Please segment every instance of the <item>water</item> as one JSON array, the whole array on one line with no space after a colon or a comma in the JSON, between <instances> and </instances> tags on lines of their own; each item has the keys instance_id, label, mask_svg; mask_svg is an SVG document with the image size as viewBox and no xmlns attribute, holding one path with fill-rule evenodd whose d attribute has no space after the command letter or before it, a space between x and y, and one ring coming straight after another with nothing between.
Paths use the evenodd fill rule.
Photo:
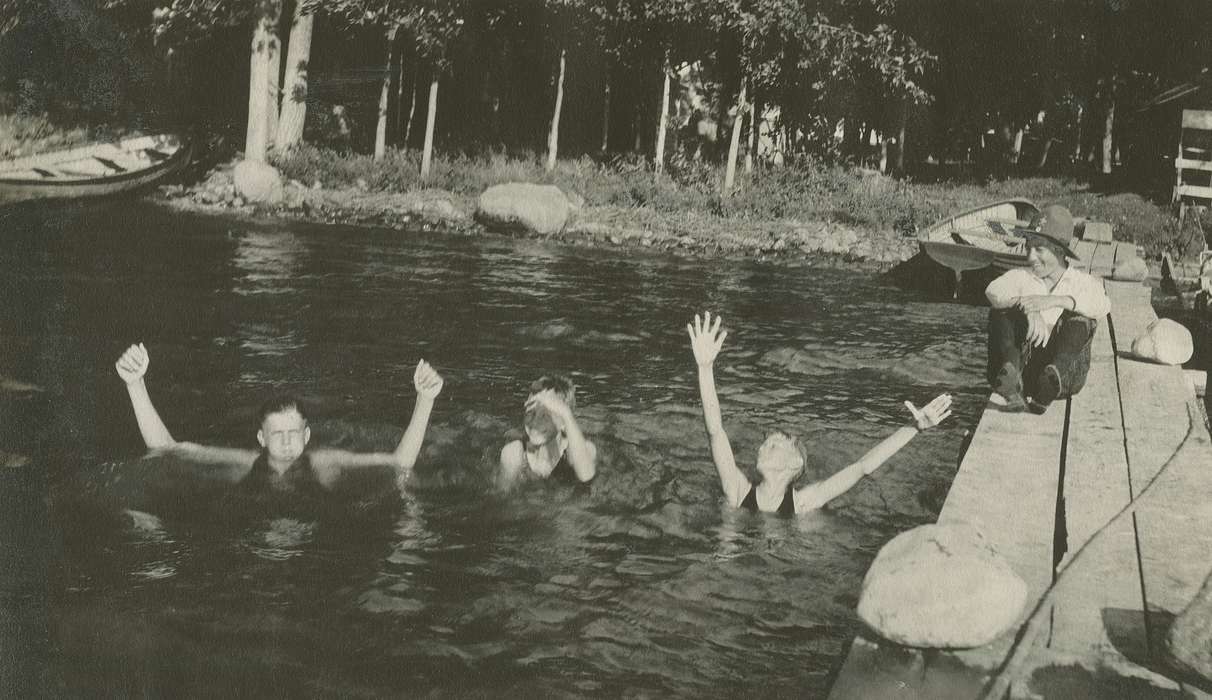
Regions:
<instances>
[{"instance_id":1,"label":"water","mask_svg":"<svg viewBox=\"0 0 1212 700\"><path fill-rule=\"evenodd\" d=\"M32 458L32 468L8 469L3 629L11 631L0 660L52 695L251 696L642 696L726 697L756 690L766 696L821 697L858 626L854 611L862 576L879 547L897 533L937 517L961 447L983 404L983 310L922 298L855 271L743 260L707 261L498 238L480 239L302 224L258 225L171 213L143 203L7 211L1 241L0 450ZM412 411L412 369L423 356L445 376L414 490L396 496L388 481L369 478L324 503L251 503L205 477L206 468L144 453L114 360L130 342L148 345L150 393L176 439L254 447L255 408L271 390L295 391L316 407L315 440L356 449L392 449ZM918 438L876 474L822 512L787 521L725 507L702 427L686 324L702 308L722 314L730 335L715 369L726 423L741 467L750 470L765 431L780 426L806 438L816 470L838 470L907 420L903 399L923 403L944 390L956 394L955 418ZM578 417L601 453L599 476L589 489L542 483L505 496L484 489L494 454L519 430L527 383L550 370L568 373L578 383Z\"/></svg>"}]
</instances>

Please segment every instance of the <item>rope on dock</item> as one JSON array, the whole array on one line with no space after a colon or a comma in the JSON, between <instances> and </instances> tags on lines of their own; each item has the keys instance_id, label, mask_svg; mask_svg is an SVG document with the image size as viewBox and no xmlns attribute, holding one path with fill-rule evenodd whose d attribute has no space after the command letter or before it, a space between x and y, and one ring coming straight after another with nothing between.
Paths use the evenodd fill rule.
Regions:
<instances>
[{"instance_id":1,"label":"rope on dock","mask_svg":"<svg viewBox=\"0 0 1212 700\"><path fill-rule=\"evenodd\" d=\"M1091 537L1077 549L1067 566L1059 572L1038 601L1011 644L1010 651L1005 660L985 685L979 700L1000 700L1005 697L1028 661L1036 639L1043 630L1043 624L1051 618L1042 612L1050 609L1059 585L1070 571L1074 570L1093 543L1100 539L1111 527L1133 515L1149 494L1153 487L1167 471L1192 438L1197 421L1202 421L1202 416L1192 415L1198 411L1189 400L1186 404L1188 416L1188 428L1186 434L1163 465L1149 480L1135 498L1130 501L1105 523L1097 529Z\"/></svg>"}]
</instances>

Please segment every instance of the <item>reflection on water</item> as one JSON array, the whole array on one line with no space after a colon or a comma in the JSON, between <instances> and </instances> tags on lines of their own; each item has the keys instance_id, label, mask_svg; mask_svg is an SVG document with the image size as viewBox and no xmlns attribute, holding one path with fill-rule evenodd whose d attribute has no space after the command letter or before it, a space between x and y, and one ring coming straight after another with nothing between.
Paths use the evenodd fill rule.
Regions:
<instances>
[{"instance_id":1,"label":"reflection on water","mask_svg":"<svg viewBox=\"0 0 1212 700\"><path fill-rule=\"evenodd\" d=\"M729 696L744 693L821 696L857 625L853 611L862 574L879 547L898 532L934 518L953 473L961 440L982 403L983 314L979 309L928 302L858 273L738 260L709 262L496 239L475 241L410 233L302 225L258 226L127 205L10 212L0 252L5 293L24 302L0 311L0 377L46 389L36 423L5 432L6 450L32 452L51 479L48 607L50 643L45 677L59 694L226 695L618 695ZM413 406L412 369L422 356L446 375L413 491L396 495L389 481L369 476L322 503L237 499L201 467L161 456L141 459L137 428L111 362L127 344L142 339L153 355L147 383L176 438L252 447L256 406L271 388L296 392L316 406L315 440L357 449L392 449ZM924 402L944 389L957 395L955 420L916 439L877 474L823 512L788 521L724 508L699 415L696 376L684 324L703 308L722 313L730 333L716 370L726 424L742 468L750 470L765 432L779 426L805 438L817 471L840 469L908 419L901 401ZM586 489L544 482L508 495L487 489L496 452L519 431L526 387L539 373L569 373L579 386L577 415L601 452L598 478ZM30 399L0 393L4 411Z\"/></svg>"}]
</instances>

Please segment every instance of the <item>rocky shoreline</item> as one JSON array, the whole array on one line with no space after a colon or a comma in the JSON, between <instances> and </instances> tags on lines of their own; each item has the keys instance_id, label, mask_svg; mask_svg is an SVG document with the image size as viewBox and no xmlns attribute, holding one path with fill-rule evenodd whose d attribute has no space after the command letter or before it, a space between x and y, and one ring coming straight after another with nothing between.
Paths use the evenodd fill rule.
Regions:
<instances>
[{"instance_id":1,"label":"rocky shoreline","mask_svg":"<svg viewBox=\"0 0 1212 700\"><path fill-rule=\"evenodd\" d=\"M839 264L883 271L914 256L918 248L916 239L889 232L872 232L829 221L726 221L706 213L654 214L642 218L623 208L584 206L579 196L567 192L572 208L566 224L557 231L545 233L512 226L507 231L483 224L483 217L477 217L477 199L436 188L401 193L373 192L363 187L330 189L317 182L309 186L293 180L282 183L282 195L277 205L252 204L242 197L235 183L231 166L214 169L207 178L191 186L174 185L161 187L159 201L170 208L199 213L222 213L252 220L288 220L442 232L469 236L503 232L523 237L591 247L636 248L702 257L736 257L807 261L829 265Z\"/></svg>"}]
</instances>

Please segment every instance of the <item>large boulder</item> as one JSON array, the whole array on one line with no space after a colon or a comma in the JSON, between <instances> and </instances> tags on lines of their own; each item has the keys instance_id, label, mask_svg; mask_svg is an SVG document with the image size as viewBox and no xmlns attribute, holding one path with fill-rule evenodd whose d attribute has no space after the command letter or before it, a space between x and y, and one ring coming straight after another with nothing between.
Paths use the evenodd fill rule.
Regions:
<instances>
[{"instance_id":1,"label":"large boulder","mask_svg":"<svg viewBox=\"0 0 1212 700\"><path fill-rule=\"evenodd\" d=\"M567 198L559 188L551 185L539 185L527 183L509 183L490 187L479 196L476 218L491 228L527 231L544 235L559 233L569 219L570 204Z\"/></svg>"},{"instance_id":2,"label":"large boulder","mask_svg":"<svg viewBox=\"0 0 1212 700\"><path fill-rule=\"evenodd\" d=\"M1141 282L1148 278L1149 274L1148 267L1144 260L1135 256L1131 256L1116 265L1112 276L1114 280L1121 281L1130 281Z\"/></svg>"},{"instance_id":3,"label":"large boulder","mask_svg":"<svg viewBox=\"0 0 1212 700\"><path fill-rule=\"evenodd\" d=\"M884 638L903 645L933 648L970 648L986 644L1010 629L1018 620L1027 599L1027 585L1005 562L976 528L966 523L924 525L900 534L882 548L865 577L857 613L865 623Z\"/></svg>"},{"instance_id":4,"label":"large boulder","mask_svg":"<svg viewBox=\"0 0 1212 700\"><path fill-rule=\"evenodd\" d=\"M1210 576L1185 610L1174 621L1167 635L1167 650L1174 664L1185 671L1201 675L1212 681L1212 576Z\"/></svg>"},{"instance_id":5,"label":"large boulder","mask_svg":"<svg viewBox=\"0 0 1212 700\"><path fill-rule=\"evenodd\" d=\"M1181 324L1170 319L1159 319L1151 323L1142 334L1133 341L1131 349L1133 354L1139 358L1169 365L1179 365L1189 360L1193 353L1193 341L1190 331Z\"/></svg>"},{"instance_id":6,"label":"large boulder","mask_svg":"<svg viewBox=\"0 0 1212 700\"><path fill-rule=\"evenodd\" d=\"M284 196L283 181L281 176L275 168L263 162L244 160L235 166L233 170L233 180L236 191L244 200L253 203L272 206L282 203Z\"/></svg>"}]
</instances>

